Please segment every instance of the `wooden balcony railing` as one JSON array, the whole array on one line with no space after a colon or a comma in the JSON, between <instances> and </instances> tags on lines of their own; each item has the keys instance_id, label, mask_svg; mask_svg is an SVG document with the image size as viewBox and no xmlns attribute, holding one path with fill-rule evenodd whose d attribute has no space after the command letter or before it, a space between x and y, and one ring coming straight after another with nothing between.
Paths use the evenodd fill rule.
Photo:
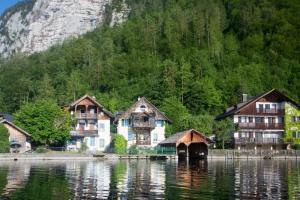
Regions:
<instances>
[{"instance_id":1,"label":"wooden balcony railing","mask_svg":"<svg viewBox=\"0 0 300 200\"><path fill-rule=\"evenodd\" d=\"M270 115L274 114L279 115L284 115L285 110L283 109L261 109L257 108L253 114L262 115Z\"/></svg>"},{"instance_id":2,"label":"wooden balcony railing","mask_svg":"<svg viewBox=\"0 0 300 200\"><path fill-rule=\"evenodd\" d=\"M95 113L76 113L76 118L79 119L97 119L97 114Z\"/></svg>"},{"instance_id":3,"label":"wooden balcony railing","mask_svg":"<svg viewBox=\"0 0 300 200\"><path fill-rule=\"evenodd\" d=\"M284 124L282 123L238 123L238 127L240 128L257 129L284 129Z\"/></svg>"},{"instance_id":4,"label":"wooden balcony railing","mask_svg":"<svg viewBox=\"0 0 300 200\"><path fill-rule=\"evenodd\" d=\"M136 141L136 144L139 145L151 145L151 140L140 140Z\"/></svg>"},{"instance_id":5,"label":"wooden balcony railing","mask_svg":"<svg viewBox=\"0 0 300 200\"><path fill-rule=\"evenodd\" d=\"M245 144L249 143L260 144L282 144L284 143L282 138L235 138L234 140L235 144Z\"/></svg>"},{"instance_id":6,"label":"wooden balcony railing","mask_svg":"<svg viewBox=\"0 0 300 200\"><path fill-rule=\"evenodd\" d=\"M148 122L134 120L132 123L132 127L135 128L155 128L155 121L153 120L146 121Z\"/></svg>"},{"instance_id":7,"label":"wooden balcony railing","mask_svg":"<svg viewBox=\"0 0 300 200\"><path fill-rule=\"evenodd\" d=\"M80 137L89 136L97 136L98 134L98 130L73 130L75 131L71 131L71 136L82 136Z\"/></svg>"}]
</instances>

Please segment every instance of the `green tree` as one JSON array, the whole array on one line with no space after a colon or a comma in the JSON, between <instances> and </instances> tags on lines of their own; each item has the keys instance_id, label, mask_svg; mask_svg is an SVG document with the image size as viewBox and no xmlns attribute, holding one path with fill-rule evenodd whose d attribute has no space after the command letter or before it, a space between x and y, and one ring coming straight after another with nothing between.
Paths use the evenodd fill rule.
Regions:
<instances>
[{"instance_id":1,"label":"green tree","mask_svg":"<svg viewBox=\"0 0 300 200\"><path fill-rule=\"evenodd\" d=\"M126 153L127 147L127 141L124 137L123 135L118 134L114 136L113 141L113 145L115 153L122 154Z\"/></svg>"},{"instance_id":2,"label":"green tree","mask_svg":"<svg viewBox=\"0 0 300 200\"><path fill-rule=\"evenodd\" d=\"M37 100L37 101L25 104L21 108L15 115L15 123L19 126L23 128L31 134L34 142L38 145L62 145L70 138L71 122L71 118L68 112L61 109L54 101L50 100Z\"/></svg>"},{"instance_id":3,"label":"green tree","mask_svg":"<svg viewBox=\"0 0 300 200\"><path fill-rule=\"evenodd\" d=\"M10 150L9 137L8 129L2 124L0 122L0 153L9 153Z\"/></svg>"},{"instance_id":4,"label":"green tree","mask_svg":"<svg viewBox=\"0 0 300 200\"><path fill-rule=\"evenodd\" d=\"M170 136L172 134L188 127L190 115L187 108L175 97L165 98L161 106L161 110L166 113L167 116L172 120L173 124L171 125L167 125L166 128L166 137Z\"/></svg>"},{"instance_id":5,"label":"green tree","mask_svg":"<svg viewBox=\"0 0 300 200\"><path fill-rule=\"evenodd\" d=\"M222 147L220 148L225 149L225 144L230 142L233 137L233 134L235 130L235 126L233 122L232 123L232 119L228 118L227 119L219 121L218 121L215 123L214 132L216 136L217 147Z\"/></svg>"}]
</instances>

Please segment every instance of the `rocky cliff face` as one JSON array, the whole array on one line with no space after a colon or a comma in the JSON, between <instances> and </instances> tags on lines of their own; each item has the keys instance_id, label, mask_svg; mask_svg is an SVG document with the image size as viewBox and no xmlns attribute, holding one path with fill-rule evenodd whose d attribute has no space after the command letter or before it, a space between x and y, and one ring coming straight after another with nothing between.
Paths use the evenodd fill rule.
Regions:
<instances>
[{"instance_id":1,"label":"rocky cliff face","mask_svg":"<svg viewBox=\"0 0 300 200\"><path fill-rule=\"evenodd\" d=\"M52 45L59 43L70 37L74 37L92 30L102 23L106 14L106 7L110 5L112 0L31 0L22 3L8 10L0 19L0 54L2 57L6 57L18 52L29 54L45 50ZM111 14L111 25L114 25L123 21L127 17L129 10L124 3L122 9L117 13L115 9Z\"/></svg>"}]
</instances>

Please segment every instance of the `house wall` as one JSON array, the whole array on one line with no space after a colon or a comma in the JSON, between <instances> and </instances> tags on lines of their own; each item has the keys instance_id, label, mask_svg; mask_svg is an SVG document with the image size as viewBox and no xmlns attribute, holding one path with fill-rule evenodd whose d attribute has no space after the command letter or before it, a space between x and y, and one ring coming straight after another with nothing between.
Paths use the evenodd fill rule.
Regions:
<instances>
[{"instance_id":1,"label":"house wall","mask_svg":"<svg viewBox=\"0 0 300 200\"><path fill-rule=\"evenodd\" d=\"M104 151L108 149L110 145L111 141L110 126L110 120L98 120L98 136L88 137L84 137L84 141L86 144L88 148L88 150L93 152L96 151ZM104 130L101 130L100 128L100 124L104 124ZM94 140L94 145L92 144L91 140ZM104 144L100 141L102 140L104 143Z\"/></svg>"},{"instance_id":2,"label":"house wall","mask_svg":"<svg viewBox=\"0 0 300 200\"><path fill-rule=\"evenodd\" d=\"M286 103L285 106L285 122L284 120L285 126L285 140L288 140L293 141L294 144L300 144L300 138L294 138L293 135L294 132L300 132L300 122L293 122L291 118L295 116L300 117L300 109L297 108L293 105L289 103Z\"/></svg>"},{"instance_id":3,"label":"house wall","mask_svg":"<svg viewBox=\"0 0 300 200\"><path fill-rule=\"evenodd\" d=\"M9 133L9 140L10 142L14 140L20 143L21 145L20 149L19 147L20 153L23 153L29 150L31 150L31 145L29 141L28 141L26 136L18 130L8 124L4 124L4 126L8 129Z\"/></svg>"}]
</instances>

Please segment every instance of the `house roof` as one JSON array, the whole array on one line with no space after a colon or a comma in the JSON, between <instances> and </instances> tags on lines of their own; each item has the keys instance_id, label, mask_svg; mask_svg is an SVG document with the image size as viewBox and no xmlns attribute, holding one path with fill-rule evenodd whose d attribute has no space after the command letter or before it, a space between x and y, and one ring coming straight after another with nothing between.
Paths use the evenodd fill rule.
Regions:
<instances>
[{"instance_id":1,"label":"house roof","mask_svg":"<svg viewBox=\"0 0 300 200\"><path fill-rule=\"evenodd\" d=\"M31 137L31 135L27 132L16 125L9 121L4 119L5 120L0 121L0 123L7 124L12 127L16 129L22 133L23 134L29 137Z\"/></svg>"},{"instance_id":2,"label":"house roof","mask_svg":"<svg viewBox=\"0 0 300 200\"><path fill-rule=\"evenodd\" d=\"M163 141L159 143L160 145L163 144L175 144L182 138L187 134L191 133L192 132L197 134L201 136L207 140L209 142L211 142L211 139L206 136L198 131L197 131L193 129L189 129L191 130L187 130L173 134L173 135L167 138Z\"/></svg>"},{"instance_id":3,"label":"house roof","mask_svg":"<svg viewBox=\"0 0 300 200\"><path fill-rule=\"evenodd\" d=\"M87 98L88 99L91 101L96 105L102 109L104 113L108 115L109 117L113 118L113 114L111 112L104 108L104 106L100 104L100 103L96 101L96 99L92 97L87 94L83 96L70 104L69 107L73 107L75 106L83 100Z\"/></svg>"},{"instance_id":4,"label":"house roof","mask_svg":"<svg viewBox=\"0 0 300 200\"><path fill-rule=\"evenodd\" d=\"M13 120L13 116L7 113L0 112L0 117L2 117L8 121L12 122Z\"/></svg>"},{"instance_id":5,"label":"house roof","mask_svg":"<svg viewBox=\"0 0 300 200\"><path fill-rule=\"evenodd\" d=\"M135 111L134 110L139 102L143 101L153 108L156 113L156 119L160 120L165 120L169 122L170 123L172 123L172 120L168 118L165 114L165 113L162 112L157 108L145 97L142 97L137 101L126 111L122 113L118 116L117 116L116 120L121 119L128 119L130 117L131 113L135 113Z\"/></svg>"},{"instance_id":6,"label":"house roof","mask_svg":"<svg viewBox=\"0 0 300 200\"><path fill-rule=\"evenodd\" d=\"M226 109L226 110L227 111L222 114L217 116L216 119L217 120L219 120L229 116L233 115L237 113L245 107L250 104L257 101L262 98L274 92L280 95L285 97L285 98L296 106L299 107L299 106L296 102L279 91L275 89L273 89L269 91L256 96L249 99L248 101L237 104L236 105Z\"/></svg>"}]
</instances>

